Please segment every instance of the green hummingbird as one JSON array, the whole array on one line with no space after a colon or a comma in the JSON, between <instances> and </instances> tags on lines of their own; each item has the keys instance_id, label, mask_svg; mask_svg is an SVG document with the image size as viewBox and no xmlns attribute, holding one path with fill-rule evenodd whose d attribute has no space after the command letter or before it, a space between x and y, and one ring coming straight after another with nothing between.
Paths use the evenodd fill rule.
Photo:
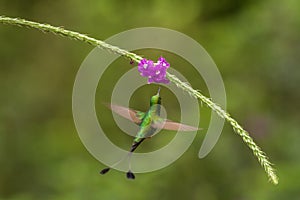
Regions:
<instances>
[{"instance_id":1,"label":"green hummingbird","mask_svg":"<svg viewBox=\"0 0 300 200\"><path fill-rule=\"evenodd\" d=\"M126 175L128 179L135 179L135 175L131 170L131 166L130 159L132 154L135 150L144 140L153 136L157 129L162 129L178 131L195 131L200 130L199 128L179 123L166 119L160 117L161 108L161 104L160 89L159 87L157 94L151 97L150 102L150 109L146 112L138 111L121 106L112 104L108 105L109 108L121 116L133 122L139 126L139 130L134 139L127 156L122 158L117 162L110 167L104 169L100 171L100 174L105 174L113 167L117 165L126 158L129 157L129 169Z\"/></svg>"}]
</instances>

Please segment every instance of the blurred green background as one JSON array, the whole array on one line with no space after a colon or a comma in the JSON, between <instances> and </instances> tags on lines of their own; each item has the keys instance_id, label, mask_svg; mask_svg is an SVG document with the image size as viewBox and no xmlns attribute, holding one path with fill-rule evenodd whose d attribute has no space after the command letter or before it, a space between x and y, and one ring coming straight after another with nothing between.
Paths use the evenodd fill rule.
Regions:
<instances>
[{"instance_id":1,"label":"blurred green background","mask_svg":"<svg viewBox=\"0 0 300 200\"><path fill-rule=\"evenodd\" d=\"M300 199L300 143L299 128L300 93L298 88L300 81L299 54L300 50L300 2L296 0L276 1L269 0L259 1L218 0L206 1L189 0L185 1L158 0L152 1L91 0L87 1L71 0L45 1L33 0L0 0L0 14L44 22L78 31L100 39L105 39L120 32L136 27L155 26L173 29L186 34L201 43L216 62L223 77L227 95L227 107L229 112L245 127L274 163L280 178L279 185L275 186L269 183L265 173L247 147L227 123L216 146L208 156L200 160L197 155L205 133L200 131L191 147L181 158L171 165L161 170L145 174L137 174L136 181L128 181L122 172L112 171L105 176L100 176L98 171L105 167L89 154L78 137L72 118L72 88L76 73L82 61L93 48L86 44L33 30L0 24L0 199L22 200L33 199L201 199L209 200L222 199L248 200L253 199ZM107 72L106 79L100 81L96 99L99 104L97 111L107 117L101 122L111 133L110 138L126 150L133 140L116 126L109 111L100 105L100 101L109 101L111 90L119 77L131 67L126 59L118 59ZM189 78L193 86L208 95L206 87L200 77L193 78L193 70L189 64L165 52L171 63L176 63L177 69ZM131 99L130 105L141 110L147 109L149 98L158 88L154 86L140 88ZM155 149L172 139L174 134L170 132L165 135L156 135L155 140L145 143L146 149ZM169 91L165 90L162 95L167 108L177 107L178 103ZM201 109L201 128L207 128L211 111L204 105ZM163 52L153 51L137 52L154 58ZM178 120L179 115L174 108L170 116Z\"/></svg>"}]
</instances>

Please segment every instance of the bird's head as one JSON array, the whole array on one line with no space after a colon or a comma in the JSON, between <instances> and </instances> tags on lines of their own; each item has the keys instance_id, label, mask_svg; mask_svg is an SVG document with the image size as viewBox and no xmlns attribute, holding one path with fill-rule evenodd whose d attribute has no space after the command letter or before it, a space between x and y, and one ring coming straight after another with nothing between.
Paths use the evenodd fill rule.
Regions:
<instances>
[{"instance_id":1,"label":"bird's head","mask_svg":"<svg viewBox=\"0 0 300 200\"><path fill-rule=\"evenodd\" d=\"M157 94L151 97L150 104L150 106L157 104L161 104L161 98L159 92L160 94L160 86L157 93Z\"/></svg>"}]
</instances>

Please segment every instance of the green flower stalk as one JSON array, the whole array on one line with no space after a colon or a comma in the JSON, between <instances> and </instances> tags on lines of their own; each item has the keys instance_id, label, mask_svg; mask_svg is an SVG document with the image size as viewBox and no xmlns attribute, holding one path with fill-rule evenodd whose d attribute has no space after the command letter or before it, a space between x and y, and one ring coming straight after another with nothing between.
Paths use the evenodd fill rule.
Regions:
<instances>
[{"instance_id":1,"label":"green flower stalk","mask_svg":"<svg viewBox=\"0 0 300 200\"><path fill-rule=\"evenodd\" d=\"M270 180L273 184L278 184L278 178L272 165L265 153L261 149L253 140L249 134L236 120L231 117L229 113L224 110L210 99L202 94L197 90L193 89L190 85L179 80L176 76L166 72L166 77L169 81L173 83L179 88L190 94L194 98L198 99L219 115L220 117L225 119L232 126L234 131L240 136L241 136L246 145L251 149L254 155L258 160L261 165L264 169L268 176ZM44 32L48 32L65 37L72 39L81 41L89 44L116 54L120 55L137 63L140 63L144 59L140 56L133 53L112 45L105 43L105 42L74 31L67 30L61 27L57 27L47 24L43 24L18 18L13 18L2 16L0 16L0 23L21 26L19 27L24 27L37 29ZM157 79L160 81L165 81L165 77ZM153 82L151 78L147 82ZM140 70L143 69L139 69L141 73L146 73Z\"/></svg>"}]
</instances>

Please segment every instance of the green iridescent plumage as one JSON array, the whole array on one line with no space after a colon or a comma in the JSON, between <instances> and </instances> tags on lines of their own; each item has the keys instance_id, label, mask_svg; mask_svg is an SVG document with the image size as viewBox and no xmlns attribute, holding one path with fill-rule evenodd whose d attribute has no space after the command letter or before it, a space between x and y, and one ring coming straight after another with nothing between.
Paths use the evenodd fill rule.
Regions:
<instances>
[{"instance_id":1,"label":"green iridescent plumage","mask_svg":"<svg viewBox=\"0 0 300 200\"><path fill-rule=\"evenodd\" d=\"M112 104L108 106L110 109L123 117L128 119L133 122L139 126L139 130L136 135L134 139L128 154L129 158L135 150L144 140L153 136L157 129L161 129L181 131L193 131L200 130L196 127L182 124L168 120L164 119L160 117L161 105L160 88L156 95L152 96L150 100L150 107L147 112L143 112L134 110L117 105ZM125 159L125 156L109 168L104 169L99 173L103 174L107 173L111 167L115 166ZM130 162L129 164L129 170L127 173L127 178L134 179L135 177L130 168Z\"/></svg>"}]
</instances>

